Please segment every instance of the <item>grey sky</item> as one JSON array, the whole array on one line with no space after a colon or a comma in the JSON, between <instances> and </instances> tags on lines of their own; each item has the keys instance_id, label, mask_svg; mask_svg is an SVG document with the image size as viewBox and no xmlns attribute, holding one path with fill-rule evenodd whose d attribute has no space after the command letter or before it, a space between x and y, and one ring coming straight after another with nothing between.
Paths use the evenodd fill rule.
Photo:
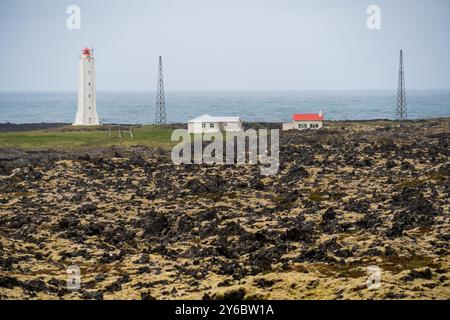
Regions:
<instances>
[{"instance_id":1,"label":"grey sky","mask_svg":"<svg viewBox=\"0 0 450 320\"><path fill-rule=\"evenodd\" d=\"M450 0L220 0L34 0L0 0L0 91L20 90L73 91L77 90L78 54L83 46L94 44L97 61L97 90L155 90L158 55L164 58L166 85L167 90L313 90L392 89L396 87L399 49L404 48L407 89L450 89L450 40ZM81 7L82 30L72 32L66 28L66 8L73 3ZM366 27L367 7L372 4L381 6L382 30L373 32Z\"/></svg>"}]
</instances>

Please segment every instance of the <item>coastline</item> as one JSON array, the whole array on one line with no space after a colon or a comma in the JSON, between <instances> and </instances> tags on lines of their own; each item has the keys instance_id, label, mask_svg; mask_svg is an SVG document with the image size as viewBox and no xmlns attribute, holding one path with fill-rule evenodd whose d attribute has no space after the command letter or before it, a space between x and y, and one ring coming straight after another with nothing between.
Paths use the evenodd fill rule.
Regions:
<instances>
[{"instance_id":1,"label":"coastline","mask_svg":"<svg viewBox=\"0 0 450 320\"><path fill-rule=\"evenodd\" d=\"M70 123L53 123L49 122L41 123L15 123L5 122L0 124L0 132L20 132L40 130L46 130L67 128L71 128L75 131L89 130L89 127L75 127ZM441 116L443 117L438 117L404 120L381 119L347 120L324 120L325 125L329 124L336 125L350 123L359 123L363 124L378 123L394 124L409 123L417 123L431 121L450 121L450 116ZM154 126L153 124L130 124L110 123L102 124L103 128L99 126L92 126L91 129L104 131L109 129L107 128L118 127L131 128L135 127ZM281 129L282 122L272 122L250 121L243 121L243 123L246 127L265 126L268 128L276 128ZM184 123L171 123L163 126L170 128L181 128L187 125Z\"/></svg>"}]
</instances>

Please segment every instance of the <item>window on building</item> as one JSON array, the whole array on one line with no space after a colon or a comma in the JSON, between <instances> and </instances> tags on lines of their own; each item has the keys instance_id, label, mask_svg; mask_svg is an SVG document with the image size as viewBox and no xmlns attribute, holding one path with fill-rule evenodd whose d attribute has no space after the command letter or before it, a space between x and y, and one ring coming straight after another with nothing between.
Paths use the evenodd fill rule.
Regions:
<instances>
[{"instance_id":1,"label":"window on building","mask_svg":"<svg viewBox=\"0 0 450 320\"><path fill-rule=\"evenodd\" d=\"M206 128L206 123L203 123L202 126L202 128Z\"/></svg>"},{"instance_id":2,"label":"window on building","mask_svg":"<svg viewBox=\"0 0 450 320\"><path fill-rule=\"evenodd\" d=\"M214 123L210 123L210 128L214 128L215 126L215 124Z\"/></svg>"},{"instance_id":3,"label":"window on building","mask_svg":"<svg viewBox=\"0 0 450 320\"><path fill-rule=\"evenodd\" d=\"M90 86L91 84L89 81L88 85Z\"/></svg>"},{"instance_id":4,"label":"window on building","mask_svg":"<svg viewBox=\"0 0 450 320\"><path fill-rule=\"evenodd\" d=\"M306 124L300 123L302 124L298 124L298 128L301 129L306 129L307 128L307 124Z\"/></svg>"}]
</instances>

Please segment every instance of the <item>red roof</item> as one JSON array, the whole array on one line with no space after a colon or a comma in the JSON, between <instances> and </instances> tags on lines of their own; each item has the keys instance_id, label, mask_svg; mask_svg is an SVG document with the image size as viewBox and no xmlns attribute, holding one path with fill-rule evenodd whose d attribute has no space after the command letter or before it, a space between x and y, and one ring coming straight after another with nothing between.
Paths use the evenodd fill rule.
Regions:
<instances>
[{"instance_id":1,"label":"red roof","mask_svg":"<svg viewBox=\"0 0 450 320\"><path fill-rule=\"evenodd\" d=\"M323 115L319 114L294 114L293 116L293 120L296 121L323 121Z\"/></svg>"}]
</instances>

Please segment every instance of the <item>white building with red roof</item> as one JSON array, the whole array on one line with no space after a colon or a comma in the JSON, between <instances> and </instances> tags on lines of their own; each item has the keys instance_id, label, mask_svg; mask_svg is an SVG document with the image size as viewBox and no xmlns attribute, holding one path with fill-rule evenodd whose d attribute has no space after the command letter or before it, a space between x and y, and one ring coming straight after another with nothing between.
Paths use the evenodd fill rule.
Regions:
<instances>
[{"instance_id":1,"label":"white building with red roof","mask_svg":"<svg viewBox=\"0 0 450 320\"><path fill-rule=\"evenodd\" d=\"M319 129L323 127L324 116L323 115L322 111L321 111L317 114L294 114L292 118L292 122L287 123L283 123L283 130L291 130L295 129L299 130L312 129Z\"/></svg>"}]
</instances>

